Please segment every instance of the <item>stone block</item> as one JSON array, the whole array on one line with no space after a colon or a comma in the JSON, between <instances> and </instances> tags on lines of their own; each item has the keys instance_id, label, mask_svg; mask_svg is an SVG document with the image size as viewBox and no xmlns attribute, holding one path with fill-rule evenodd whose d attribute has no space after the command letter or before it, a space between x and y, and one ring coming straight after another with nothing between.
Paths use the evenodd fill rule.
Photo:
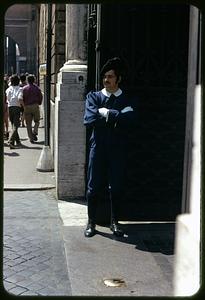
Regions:
<instances>
[{"instance_id":1,"label":"stone block","mask_svg":"<svg viewBox=\"0 0 205 300\"><path fill-rule=\"evenodd\" d=\"M83 124L84 108L84 104L81 102L75 102L71 101L73 102L68 102L60 103L59 112L59 124L63 124L64 125L59 127L59 140L60 144L62 140L64 143L66 139L67 140L75 134L78 136L78 135L82 135L83 139L85 136L85 127Z\"/></svg>"},{"instance_id":2,"label":"stone block","mask_svg":"<svg viewBox=\"0 0 205 300\"><path fill-rule=\"evenodd\" d=\"M58 77L58 83L66 86L68 84L79 84L79 80L79 78L84 80L83 81L81 80L80 81L82 81L81 84L82 82L84 87L87 79L87 72L83 71L84 70L80 71L77 70L75 71L59 72ZM66 69L66 65L65 64L63 68ZM69 89L70 85L69 87L66 87Z\"/></svg>"},{"instance_id":3,"label":"stone block","mask_svg":"<svg viewBox=\"0 0 205 300\"><path fill-rule=\"evenodd\" d=\"M80 161L78 161L73 158L73 160L69 160L65 158L60 161L58 166L59 174L58 179L61 180L61 179L64 180L72 178L83 177L85 164L84 163L84 159L80 157Z\"/></svg>"},{"instance_id":4,"label":"stone block","mask_svg":"<svg viewBox=\"0 0 205 300\"><path fill-rule=\"evenodd\" d=\"M81 101L85 99L84 94L84 86L83 86L78 83L77 82L77 75L76 77L70 78L70 84L69 81L67 85L61 84L57 84L56 89L57 96L59 96L61 101L77 101L81 100Z\"/></svg>"},{"instance_id":5,"label":"stone block","mask_svg":"<svg viewBox=\"0 0 205 300\"><path fill-rule=\"evenodd\" d=\"M76 200L80 198L81 200L84 196L85 190L85 185L84 178L80 177L78 178L67 180L60 180L58 183L57 189L56 190L57 194L57 198L60 200L69 200L69 198L72 199L76 199Z\"/></svg>"},{"instance_id":6,"label":"stone block","mask_svg":"<svg viewBox=\"0 0 205 300\"><path fill-rule=\"evenodd\" d=\"M191 214L184 214L178 216L177 221L176 235L175 250L176 255L175 264L175 270L173 283L174 289L174 296L190 296L196 293L200 286L200 242L197 237L195 220Z\"/></svg>"},{"instance_id":7,"label":"stone block","mask_svg":"<svg viewBox=\"0 0 205 300\"><path fill-rule=\"evenodd\" d=\"M77 145L73 144L73 145L59 147L60 159L58 157L58 179L61 180L61 179L66 180L71 178L71 177L75 178L84 176L85 162L85 146Z\"/></svg>"},{"instance_id":8,"label":"stone block","mask_svg":"<svg viewBox=\"0 0 205 300\"><path fill-rule=\"evenodd\" d=\"M84 187L85 175L86 141L86 132L83 123L84 110L85 88L87 77L86 66L79 64L79 61L73 61L65 64L61 69L58 75L58 82L56 86L55 113L55 130L56 134L55 143L55 169L56 175L57 197L81 197L84 195L85 185Z\"/></svg>"}]
</instances>

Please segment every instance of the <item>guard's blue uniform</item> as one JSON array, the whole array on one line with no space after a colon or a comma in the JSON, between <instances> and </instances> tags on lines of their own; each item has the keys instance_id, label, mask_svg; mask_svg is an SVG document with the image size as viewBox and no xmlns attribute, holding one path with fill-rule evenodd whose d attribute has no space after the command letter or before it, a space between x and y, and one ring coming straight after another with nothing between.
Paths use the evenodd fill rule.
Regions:
<instances>
[{"instance_id":1,"label":"guard's blue uniform","mask_svg":"<svg viewBox=\"0 0 205 300\"><path fill-rule=\"evenodd\" d=\"M88 216L91 221L96 222L95 218L97 201L98 197L102 195L108 187L110 187L111 195L111 215L113 219L118 220L118 202L122 194L124 183L125 159L127 151L127 131L134 118L134 112L132 111L121 114L121 110L126 107L131 105L129 100L120 89L116 92L114 97L104 89L102 91L96 92L91 92L87 94L86 100L84 120L84 125L93 127L90 142L90 148L88 168L87 200L88 208ZM98 109L104 107L109 109L108 118L103 117L99 114Z\"/></svg>"}]
</instances>

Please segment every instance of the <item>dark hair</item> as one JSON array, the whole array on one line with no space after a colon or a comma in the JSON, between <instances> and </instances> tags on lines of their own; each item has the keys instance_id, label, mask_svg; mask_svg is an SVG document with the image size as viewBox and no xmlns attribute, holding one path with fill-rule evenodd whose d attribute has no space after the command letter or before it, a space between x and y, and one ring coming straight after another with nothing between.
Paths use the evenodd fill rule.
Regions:
<instances>
[{"instance_id":1,"label":"dark hair","mask_svg":"<svg viewBox=\"0 0 205 300\"><path fill-rule=\"evenodd\" d=\"M20 77L21 82L27 81L26 80L26 75L25 74L21 74Z\"/></svg>"},{"instance_id":2,"label":"dark hair","mask_svg":"<svg viewBox=\"0 0 205 300\"><path fill-rule=\"evenodd\" d=\"M119 79L119 77L122 76L123 72L123 65L121 59L119 57L116 57L109 59L103 66L100 73L102 79L104 75L107 71L114 70L115 74L117 78L118 81Z\"/></svg>"},{"instance_id":3,"label":"dark hair","mask_svg":"<svg viewBox=\"0 0 205 300\"><path fill-rule=\"evenodd\" d=\"M10 77L10 81L12 86L16 86L19 85L20 80L17 74L15 74Z\"/></svg>"},{"instance_id":4,"label":"dark hair","mask_svg":"<svg viewBox=\"0 0 205 300\"><path fill-rule=\"evenodd\" d=\"M35 76L31 74L30 73L27 77L27 80L29 84L33 84L35 81Z\"/></svg>"}]
</instances>

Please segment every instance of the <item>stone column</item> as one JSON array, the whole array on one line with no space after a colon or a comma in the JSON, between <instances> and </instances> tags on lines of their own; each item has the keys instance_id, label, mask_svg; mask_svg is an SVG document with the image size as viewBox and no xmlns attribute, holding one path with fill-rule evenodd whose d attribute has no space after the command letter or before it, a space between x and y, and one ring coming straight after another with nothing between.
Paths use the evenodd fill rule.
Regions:
<instances>
[{"instance_id":1,"label":"stone column","mask_svg":"<svg viewBox=\"0 0 205 300\"><path fill-rule=\"evenodd\" d=\"M85 64L86 66L87 53L86 48L87 42L85 39L85 30L87 26L87 5L77 4L67 4L66 7L66 61L65 65L76 64Z\"/></svg>"},{"instance_id":2,"label":"stone column","mask_svg":"<svg viewBox=\"0 0 205 300\"><path fill-rule=\"evenodd\" d=\"M85 169L86 133L83 123L85 91L85 89L87 78L87 65L86 61L87 53L86 45L87 11L87 4L66 4L66 58L67 60L61 69L58 75L57 94L55 105L55 164L56 187L58 199L75 199L84 197L85 185L84 187Z\"/></svg>"}]
</instances>

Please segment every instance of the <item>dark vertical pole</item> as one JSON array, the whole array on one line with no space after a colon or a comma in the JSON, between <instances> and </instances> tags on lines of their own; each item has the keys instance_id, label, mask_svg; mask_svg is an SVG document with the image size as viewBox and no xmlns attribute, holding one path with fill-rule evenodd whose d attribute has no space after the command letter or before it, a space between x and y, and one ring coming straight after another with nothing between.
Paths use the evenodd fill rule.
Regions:
<instances>
[{"instance_id":1,"label":"dark vertical pole","mask_svg":"<svg viewBox=\"0 0 205 300\"><path fill-rule=\"evenodd\" d=\"M45 98L45 106L44 104L45 111L44 115L45 121L44 119L45 129L45 146L49 146L49 138L50 118L50 93L51 73L51 49L52 29L52 5L50 2L48 5L47 3L48 10L48 14L47 33L47 49L46 68L46 78L45 85L46 83Z\"/></svg>"},{"instance_id":2,"label":"dark vertical pole","mask_svg":"<svg viewBox=\"0 0 205 300\"><path fill-rule=\"evenodd\" d=\"M97 23L96 40L96 79L95 86L96 90L99 90L100 88L100 51L101 33L101 4L97 4Z\"/></svg>"}]
</instances>

